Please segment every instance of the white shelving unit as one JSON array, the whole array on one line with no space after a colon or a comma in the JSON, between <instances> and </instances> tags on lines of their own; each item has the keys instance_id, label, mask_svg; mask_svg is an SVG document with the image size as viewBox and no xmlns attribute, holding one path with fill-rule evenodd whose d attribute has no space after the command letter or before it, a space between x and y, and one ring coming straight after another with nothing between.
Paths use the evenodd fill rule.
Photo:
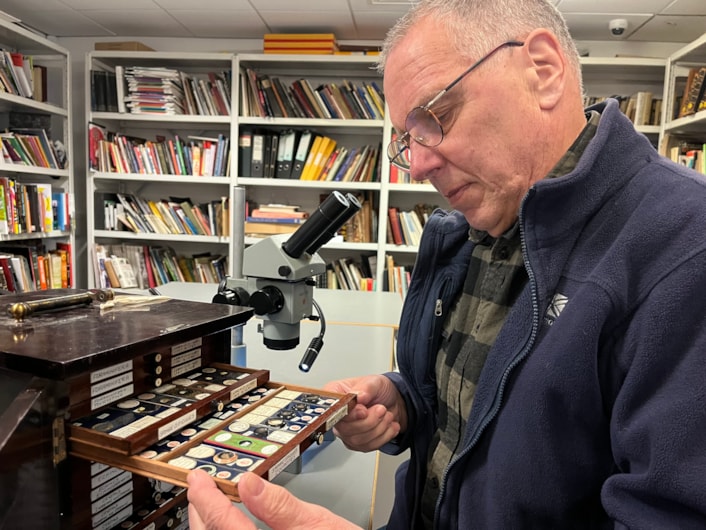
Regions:
<instances>
[{"instance_id":1,"label":"white shelving unit","mask_svg":"<svg viewBox=\"0 0 706 530\"><path fill-rule=\"evenodd\" d=\"M378 224L372 241L365 243L329 242L318 251L327 262L344 256L358 259L364 254L376 256L375 278L381 290L386 255L391 254L397 264L412 265L416 257L417 247L387 243L387 214L390 206L410 210L417 203L428 203L444 207L444 201L431 185L391 183L385 150L391 134L389 120L358 120L295 118L268 118L240 116L240 70L246 68L280 78L285 84L296 79L307 78L313 86L327 82L375 80L381 85L382 80L375 68L375 58L362 56L163 53L155 52L91 52L87 61L87 86L90 82L90 70L95 68L114 69L117 64L163 66L193 71L232 70L232 116L174 116L170 117L94 112L87 106L88 120L100 123L115 131L146 135L151 132L168 136L175 132L191 130L190 134L228 133L230 137L231 174L226 177L194 177L104 173L89 173L88 211L95 209L95 194L105 189L147 194L154 196L194 194L231 196L234 185L244 187L247 198L261 204L270 202L296 204L309 212L319 204L321 197L333 191L372 193ZM340 144L355 146L379 143L382 149L380 182L327 182L272 178L255 178L237 174L239 132L246 129L252 131L277 132L288 129L309 130L332 137ZM581 59L586 94L594 96L629 95L647 89L659 98L665 89L665 70L667 63L665 59L585 57ZM95 224L88 227L88 244L126 240L141 240L147 244L164 242L191 253L197 248L222 248L232 258L235 252L240 252L240 242L218 237L178 236L105 231ZM661 132L665 129L664 125L637 127L656 143ZM685 55L701 46L684 49ZM245 245L255 241L246 237Z\"/></svg>"},{"instance_id":2,"label":"white shelving unit","mask_svg":"<svg viewBox=\"0 0 706 530\"><path fill-rule=\"evenodd\" d=\"M682 96L689 69L693 67L706 66L706 33L700 38L678 50L667 59L664 89L666 102L659 139L664 140L666 136L671 137L669 141L676 140L696 141L702 143L706 142L706 109L691 115L680 118L671 118L677 114L676 102L678 96Z\"/></svg>"},{"instance_id":3,"label":"white shelving unit","mask_svg":"<svg viewBox=\"0 0 706 530\"><path fill-rule=\"evenodd\" d=\"M197 176L103 172L88 169L87 179L87 209L89 216L87 231L89 286L97 286L94 269L94 249L96 244L113 245L122 243L170 247L179 255L190 255L207 252L232 256L238 243L225 236L186 235L130 232L118 230L106 230L103 221L103 207L100 201L103 193L126 193L153 200L167 199L171 196L188 197L195 203L231 197L233 180L230 176ZM97 123L112 132L154 141L159 136L172 140L177 135L185 140L188 136L213 137L222 134L232 140L237 137L234 120L228 115L157 115L120 112L97 112L92 110L91 99L86 99L86 114L88 123ZM208 73L233 72L234 55L229 53L194 53L96 51L88 53L86 61L86 94L91 94L91 70L115 71L116 67L164 67L182 71L198 78L206 78Z\"/></svg>"},{"instance_id":4,"label":"white shelving unit","mask_svg":"<svg viewBox=\"0 0 706 530\"><path fill-rule=\"evenodd\" d=\"M71 93L69 81L71 77L71 63L69 51L62 47L28 30L0 17L0 49L32 57L33 63L46 68L46 101L38 101L25 97L0 91L0 127L4 130L8 125L10 113L16 112L47 116L50 124L50 141L59 140L65 148L67 162L66 169L52 169L4 162L0 156L0 175L24 184L49 184L53 192L67 193L69 197L69 207L68 211L71 221L69 230L56 230L0 234L0 243L24 242L29 243L40 239L47 251L55 250L57 242L68 243L69 249L68 257L71 275L68 279L68 286L75 286L75 223L73 198L74 185L71 107Z\"/></svg>"},{"instance_id":5,"label":"white shelving unit","mask_svg":"<svg viewBox=\"0 0 706 530\"><path fill-rule=\"evenodd\" d=\"M581 57L581 64L584 83L584 92L590 96L609 96L613 95L630 96L640 91L650 91L655 98L662 98L665 75L666 60L655 58L625 57ZM643 125L636 126L636 130L643 133L656 143L660 130L660 125Z\"/></svg>"}]
</instances>

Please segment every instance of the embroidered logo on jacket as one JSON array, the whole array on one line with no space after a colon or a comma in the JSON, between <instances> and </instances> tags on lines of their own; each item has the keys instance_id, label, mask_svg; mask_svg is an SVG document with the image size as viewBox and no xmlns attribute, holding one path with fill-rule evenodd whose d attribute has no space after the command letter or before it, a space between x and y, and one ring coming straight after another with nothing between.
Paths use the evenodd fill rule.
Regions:
<instances>
[{"instance_id":1,"label":"embroidered logo on jacket","mask_svg":"<svg viewBox=\"0 0 706 530\"><path fill-rule=\"evenodd\" d=\"M564 309L567 304L569 300L564 294L556 293L553 297L551 302L548 307L545 316L545 323L551 326L559 316Z\"/></svg>"}]
</instances>

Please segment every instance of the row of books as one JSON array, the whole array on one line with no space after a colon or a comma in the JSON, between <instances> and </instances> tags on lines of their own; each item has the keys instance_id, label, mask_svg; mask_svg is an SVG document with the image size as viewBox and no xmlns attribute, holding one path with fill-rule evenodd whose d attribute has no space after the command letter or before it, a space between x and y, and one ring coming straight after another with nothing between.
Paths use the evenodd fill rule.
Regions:
<instances>
[{"instance_id":1,"label":"row of books","mask_svg":"<svg viewBox=\"0 0 706 530\"><path fill-rule=\"evenodd\" d=\"M2 158L5 163L56 169L64 169L66 166L65 153L58 143L51 140L45 129L29 128L13 128L0 134L0 139L2 146Z\"/></svg>"},{"instance_id":2,"label":"row of books","mask_svg":"<svg viewBox=\"0 0 706 530\"><path fill-rule=\"evenodd\" d=\"M345 290L378 291L380 287L375 279L376 267L375 256L362 256L361 261L357 262L350 258L340 258L327 263L325 272L316 278L317 288ZM392 255L385 255L385 267L383 273L381 290L387 292L396 292L402 297L406 296L411 278L411 272L408 267L396 264Z\"/></svg>"},{"instance_id":3,"label":"row of books","mask_svg":"<svg viewBox=\"0 0 706 530\"><path fill-rule=\"evenodd\" d=\"M277 132L242 130L239 135L238 152L238 172L239 176L322 181L361 182L375 182L380 180L380 145L367 145L356 147L340 146L334 138L307 130L302 131L288 130Z\"/></svg>"},{"instance_id":4,"label":"row of books","mask_svg":"<svg viewBox=\"0 0 706 530\"><path fill-rule=\"evenodd\" d=\"M185 141L177 135L172 139L157 137L154 141L110 132L98 124L90 123L88 132L89 140L89 167L94 170L103 172L195 176L228 176L230 159L229 152L230 142L229 138L220 133L217 137L188 136Z\"/></svg>"},{"instance_id":5,"label":"row of books","mask_svg":"<svg viewBox=\"0 0 706 530\"><path fill-rule=\"evenodd\" d=\"M383 278L383 291L390 292L396 292L403 298L406 296L411 279L411 272L410 268L396 264L392 255L385 255L386 260Z\"/></svg>"},{"instance_id":6,"label":"row of books","mask_svg":"<svg viewBox=\"0 0 706 530\"><path fill-rule=\"evenodd\" d=\"M375 290L377 286L374 277L375 271L366 266L370 257L367 257L359 263L350 258L340 258L332 261L326 265L326 270L317 281L317 287L329 289L371 291Z\"/></svg>"},{"instance_id":7,"label":"row of books","mask_svg":"<svg viewBox=\"0 0 706 530\"><path fill-rule=\"evenodd\" d=\"M673 161L695 170L706 175L706 143L701 144L699 143L687 142L671 147L668 155Z\"/></svg>"},{"instance_id":8,"label":"row of books","mask_svg":"<svg viewBox=\"0 0 706 530\"><path fill-rule=\"evenodd\" d=\"M691 115L702 110L706 110L706 65L702 66L690 68L688 74L683 94L680 101L678 116L679 118Z\"/></svg>"},{"instance_id":9,"label":"row of books","mask_svg":"<svg viewBox=\"0 0 706 530\"><path fill-rule=\"evenodd\" d=\"M45 233L55 231L68 231L71 225L70 206L71 197L69 193L55 189L48 183L25 183L9 177L0 177L0 234Z\"/></svg>"},{"instance_id":10,"label":"row of books","mask_svg":"<svg viewBox=\"0 0 706 530\"><path fill-rule=\"evenodd\" d=\"M65 242L56 242L56 248L48 251L41 241L21 243L12 243L4 242L0 244L0 290L15 292L27 292L59 288L67 288L72 286L71 245Z\"/></svg>"},{"instance_id":11,"label":"row of books","mask_svg":"<svg viewBox=\"0 0 706 530\"><path fill-rule=\"evenodd\" d=\"M179 255L170 247L125 244L107 245L95 244L93 251L93 265L96 284L103 288L134 288L145 289L154 288L172 281L207 283L218 283L228 275L228 258L224 255L214 255L209 253L195 254L191 256Z\"/></svg>"},{"instance_id":12,"label":"row of books","mask_svg":"<svg viewBox=\"0 0 706 530\"><path fill-rule=\"evenodd\" d=\"M436 207L429 204L418 203L412 210L404 211L397 207L390 207L388 210L388 228L387 233L388 239L388 243L399 245L403 245L418 246L420 242L423 228L431 213Z\"/></svg>"},{"instance_id":13,"label":"row of books","mask_svg":"<svg viewBox=\"0 0 706 530\"><path fill-rule=\"evenodd\" d=\"M114 193L101 194L103 213L103 224L106 230L128 230L138 233L217 236L229 236L229 201L227 197L201 204L193 204L189 198L177 197L158 200L146 199L132 194Z\"/></svg>"},{"instance_id":14,"label":"row of books","mask_svg":"<svg viewBox=\"0 0 706 530\"><path fill-rule=\"evenodd\" d=\"M250 201L246 201L245 232L248 236L263 237L270 235L286 233L292 233L298 229L300 225L307 221L309 216L308 212L301 211L299 206L282 204L270 204L258 205Z\"/></svg>"},{"instance_id":15,"label":"row of books","mask_svg":"<svg viewBox=\"0 0 706 530\"><path fill-rule=\"evenodd\" d=\"M113 71L91 70L91 107L92 111L147 114L226 116L231 114L231 75L229 71L207 73L202 76L191 75L179 70L160 67L124 67L118 64Z\"/></svg>"},{"instance_id":16,"label":"row of books","mask_svg":"<svg viewBox=\"0 0 706 530\"><path fill-rule=\"evenodd\" d=\"M33 56L4 49L0 49L0 92L11 94L33 99L37 101L46 101L47 90L46 85L47 70L45 66L35 65Z\"/></svg>"},{"instance_id":17,"label":"row of books","mask_svg":"<svg viewBox=\"0 0 706 530\"><path fill-rule=\"evenodd\" d=\"M623 96L615 95L610 97L619 101L620 109L636 126L655 125L660 125L661 121L662 105L662 99L654 97L653 93L649 91L639 91L629 96ZM592 97L586 96L584 99L584 106L587 107L604 101L607 97Z\"/></svg>"},{"instance_id":18,"label":"row of books","mask_svg":"<svg viewBox=\"0 0 706 530\"><path fill-rule=\"evenodd\" d=\"M333 33L269 33L264 35L263 42L263 49L265 54L322 54L327 55L335 53L338 49L336 38Z\"/></svg>"},{"instance_id":19,"label":"row of books","mask_svg":"<svg viewBox=\"0 0 706 530\"><path fill-rule=\"evenodd\" d=\"M245 68L241 73L241 116L296 118L345 119L384 119L384 99L383 92L375 81L363 82L358 84L345 80L339 85L332 83L322 83L314 89L307 78L300 78L287 84L278 77L261 74L250 68Z\"/></svg>"}]
</instances>

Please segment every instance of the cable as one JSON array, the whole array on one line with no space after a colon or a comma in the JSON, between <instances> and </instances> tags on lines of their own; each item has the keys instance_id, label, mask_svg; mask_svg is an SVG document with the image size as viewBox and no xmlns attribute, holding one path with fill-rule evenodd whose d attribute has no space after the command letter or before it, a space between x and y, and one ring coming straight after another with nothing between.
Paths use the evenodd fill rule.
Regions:
<instances>
[{"instance_id":1,"label":"cable","mask_svg":"<svg viewBox=\"0 0 706 530\"><path fill-rule=\"evenodd\" d=\"M299 364L299 369L303 372L309 372L319 353L324 344L323 339L326 328L325 318L321 308L316 301L312 299L312 304L315 308L318 314L318 319L320 322L320 334L312 339L302 359Z\"/></svg>"}]
</instances>

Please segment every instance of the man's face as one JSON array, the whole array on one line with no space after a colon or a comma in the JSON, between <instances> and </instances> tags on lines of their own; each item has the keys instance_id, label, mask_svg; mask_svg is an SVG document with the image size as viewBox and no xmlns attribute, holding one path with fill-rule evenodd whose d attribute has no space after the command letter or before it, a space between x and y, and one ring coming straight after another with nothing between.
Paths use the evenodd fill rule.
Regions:
<instances>
[{"instance_id":1,"label":"man's face","mask_svg":"<svg viewBox=\"0 0 706 530\"><path fill-rule=\"evenodd\" d=\"M428 179L447 200L451 207L462 212L472 226L498 237L514 223L521 200L531 185L535 161L542 156L535 126L539 118L522 72L522 48L501 50L462 80L431 107L443 126L444 140L433 149L410 140L411 177L417 180ZM450 82L480 57L465 59L454 52L440 27L428 18L417 24L389 55L385 69L384 90L393 126L400 132L404 132L406 115L416 106L424 105Z\"/></svg>"}]
</instances>

